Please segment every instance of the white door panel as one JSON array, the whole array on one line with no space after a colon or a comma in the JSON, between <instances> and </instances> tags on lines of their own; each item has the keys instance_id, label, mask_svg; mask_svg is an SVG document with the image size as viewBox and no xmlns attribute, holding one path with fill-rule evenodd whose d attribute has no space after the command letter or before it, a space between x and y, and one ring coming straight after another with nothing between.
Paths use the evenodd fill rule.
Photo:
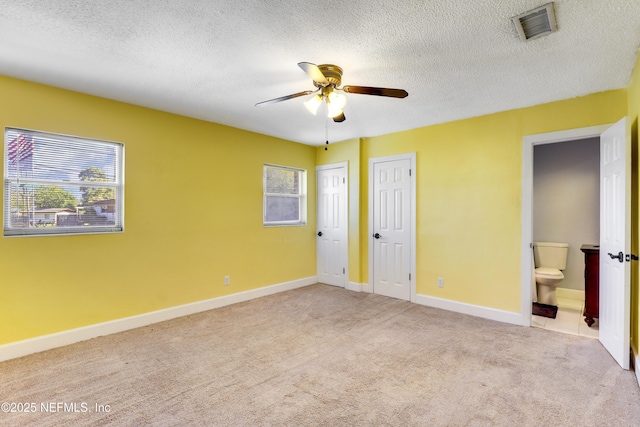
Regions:
<instances>
[{"instance_id":1,"label":"white door panel","mask_svg":"<svg viewBox=\"0 0 640 427\"><path fill-rule=\"evenodd\" d=\"M400 160L382 161L373 163L373 274L372 280L374 293L406 300L411 299L411 214L411 159L401 159Z\"/></svg>"},{"instance_id":2,"label":"white door panel","mask_svg":"<svg viewBox=\"0 0 640 427\"><path fill-rule=\"evenodd\" d=\"M348 253L348 245L346 173L346 166L335 167L331 166L317 168L317 274L319 282L336 286L345 287L346 281L346 272Z\"/></svg>"},{"instance_id":3,"label":"white door panel","mask_svg":"<svg viewBox=\"0 0 640 427\"><path fill-rule=\"evenodd\" d=\"M599 338L603 345L624 369L629 369L630 311L630 263L625 257L630 251L630 147L628 143L626 119L623 119L601 134L601 169L600 248Z\"/></svg>"}]
</instances>

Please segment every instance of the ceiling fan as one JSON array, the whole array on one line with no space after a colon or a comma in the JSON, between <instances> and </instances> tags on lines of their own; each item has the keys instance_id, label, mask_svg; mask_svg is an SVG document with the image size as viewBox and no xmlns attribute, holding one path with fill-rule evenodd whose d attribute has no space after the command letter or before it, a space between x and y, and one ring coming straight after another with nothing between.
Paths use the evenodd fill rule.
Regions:
<instances>
[{"instance_id":1,"label":"ceiling fan","mask_svg":"<svg viewBox=\"0 0 640 427\"><path fill-rule=\"evenodd\" d=\"M254 105L259 106L263 106L316 93L315 96L304 103L306 107L311 113L315 115L323 101L327 104L328 117L333 118L333 122L342 122L346 119L342 110L346 102L345 96L336 92L340 91L348 93L371 95L399 98L404 98L408 96L407 90L399 89L348 85L340 87L343 71L339 66L331 64L325 64L317 65L307 62L301 62L297 64L304 72L312 78L316 90L309 90L261 102Z\"/></svg>"}]
</instances>

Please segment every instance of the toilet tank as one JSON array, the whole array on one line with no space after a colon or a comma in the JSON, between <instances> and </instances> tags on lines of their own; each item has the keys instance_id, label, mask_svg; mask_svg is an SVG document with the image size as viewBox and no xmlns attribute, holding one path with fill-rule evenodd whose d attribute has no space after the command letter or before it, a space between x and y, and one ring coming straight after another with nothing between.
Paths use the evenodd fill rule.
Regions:
<instances>
[{"instance_id":1,"label":"toilet tank","mask_svg":"<svg viewBox=\"0 0 640 427\"><path fill-rule=\"evenodd\" d=\"M534 257L535 267L554 268L561 270L565 270L566 266L568 250L569 245L566 243L542 242L534 242Z\"/></svg>"}]
</instances>

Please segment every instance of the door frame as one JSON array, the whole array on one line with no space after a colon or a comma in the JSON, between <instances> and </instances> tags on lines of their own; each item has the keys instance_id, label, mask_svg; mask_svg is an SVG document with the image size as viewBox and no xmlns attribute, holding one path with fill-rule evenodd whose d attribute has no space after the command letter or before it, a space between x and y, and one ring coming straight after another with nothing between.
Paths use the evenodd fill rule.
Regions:
<instances>
[{"instance_id":1,"label":"door frame","mask_svg":"<svg viewBox=\"0 0 640 427\"><path fill-rule=\"evenodd\" d=\"M410 271L411 276L410 285L410 302L416 302L416 216L417 209L416 184L417 169L416 168L416 152L407 153L373 158L369 158L368 171L368 268L367 292L374 293L374 287L373 248L374 244L373 237L373 225L374 221L373 212L374 186L374 164L391 161L402 160L410 160L410 167L411 171L410 180L410 227Z\"/></svg>"},{"instance_id":2,"label":"door frame","mask_svg":"<svg viewBox=\"0 0 640 427\"><path fill-rule=\"evenodd\" d=\"M343 215L345 226L344 234L346 247L342 255L344 268L345 270L342 287L346 289L348 288L349 279L349 172L348 161L316 166L316 220L318 217L319 204L318 195L319 195L318 188L318 179L317 181L318 172L323 170L340 169L344 169L345 180L344 185L345 196L344 207L345 211ZM316 276L317 274L318 257L317 248L317 243L316 245ZM317 231L317 223L316 225L316 233Z\"/></svg>"},{"instance_id":3,"label":"door frame","mask_svg":"<svg viewBox=\"0 0 640 427\"><path fill-rule=\"evenodd\" d=\"M535 145L539 145L571 141L598 137L613 124L594 126L547 133L529 135L523 137L522 146L522 208L521 233L522 237L521 244L521 326L531 326L532 306L532 281L533 269L531 253L531 245L533 241L533 150Z\"/></svg>"}]
</instances>

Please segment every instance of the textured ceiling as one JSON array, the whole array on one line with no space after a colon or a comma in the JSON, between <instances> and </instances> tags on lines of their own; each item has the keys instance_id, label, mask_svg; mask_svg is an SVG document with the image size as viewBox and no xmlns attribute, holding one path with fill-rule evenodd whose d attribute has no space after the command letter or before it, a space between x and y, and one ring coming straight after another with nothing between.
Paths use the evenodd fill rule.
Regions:
<instances>
[{"instance_id":1,"label":"textured ceiling","mask_svg":"<svg viewBox=\"0 0 640 427\"><path fill-rule=\"evenodd\" d=\"M555 0L559 32L528 42L521 42L510 18L546 3L542 0L430 0L416 1L360 0L318 0L311 2L289 0L0 0L0 74L145 106L312 145L324 144L326 130L331 142L384 134L628 86L640 42L640 0ZM344 69L343 84L403 88L410 93L404 100L347 93L346 122L329 124L323 115L313 116L304 107L302 97L258 109L254 103L314 88L311 79L296 66L300 61L337 64Z\"/></svg>"}]
</instances>

